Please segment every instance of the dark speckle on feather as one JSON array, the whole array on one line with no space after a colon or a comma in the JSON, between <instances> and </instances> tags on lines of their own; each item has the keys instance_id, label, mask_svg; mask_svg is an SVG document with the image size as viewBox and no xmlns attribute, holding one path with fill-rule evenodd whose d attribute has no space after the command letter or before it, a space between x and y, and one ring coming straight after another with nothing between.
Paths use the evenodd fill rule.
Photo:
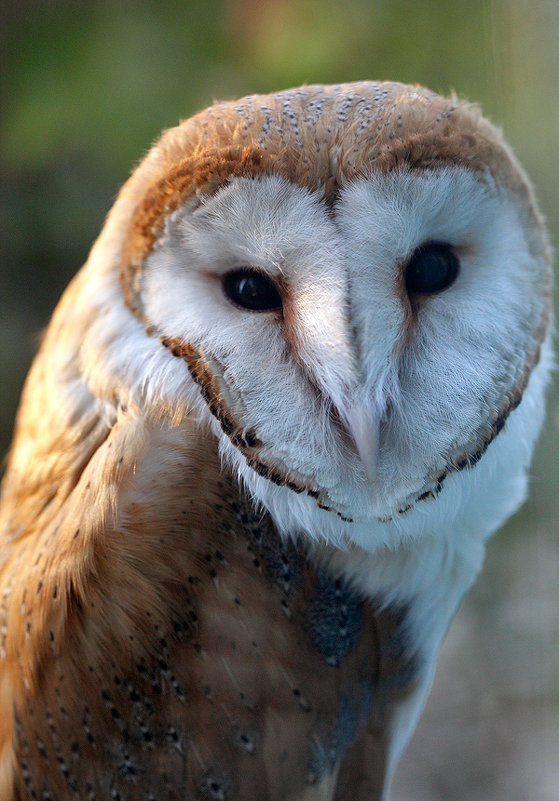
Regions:
<instances>
[{"instance_id":1,"label":"dark speckle on feather","mask_svg":"<svg viewBox=\"0 0 559 801\"><path fill-rule=\"evenodd\" d=\"M362 615L360 598L343 579L335 577L325 571L319 573L316 594L311 609L311 637L314 645L328 665L335 667L339 665L342 659L353 651L361 632Z\"/></svg>"},{"instance_id":2,"label":"dark speckle on feather","mask_svg":"<svg viewBox=\"0 0 559 801\"><path fill-rule=\"evenodd\" d=\"M232 792L233 788L231 779L226 775L212 772L208 772L200 784L200 793L202 798L211 801L228 801L232 796Z\"/></svg>"},{"instance_id":3,"label":"dark speckle on feather","mask_svg":"<svg viewBox=\"0 0 559 801\"><path fill-rule=\"evenodd\" d=\"M241 528L248 541L250 551L258 553L258 559L253 560L254 565L260 568L260 563L264 561L265 567L275 586L283 593L290 595L295 588L302 569L302 560L301 551L292 540L284 540L279 537L268 516L255 516L251 507L247 503L246 507L236 505L235 511L241 524Z\"/></svg>"}]
</instances>

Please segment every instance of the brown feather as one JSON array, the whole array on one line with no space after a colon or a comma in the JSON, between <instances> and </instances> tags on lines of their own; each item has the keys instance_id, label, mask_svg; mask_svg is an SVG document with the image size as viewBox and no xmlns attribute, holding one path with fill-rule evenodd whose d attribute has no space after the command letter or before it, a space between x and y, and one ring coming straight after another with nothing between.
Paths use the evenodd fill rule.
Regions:
<instances>
[{"instance_id":1,"label":"brown feather","mask_svg":"<svg viewBox=\"0 0 559 801\"><path fill-rule=\"evenodd\" d=\"M375 742L373 785L381 788L387 719L393 702L413 688L413 666L402 645L402 620L391 611L372 608L338 582L300 544L282 543L268 518L258 518L227 476L220 473L215 447L198 436L187 419L174 427L156 422L125 419L117 423L83 472L64 507L64 519L15 544L12 560L1 575L13 591L2 607L8 621L6 683L1 701L5 744L2 776L5 799L50 791L57 799L109 797L112 791L127 799L164 798L333 799L334 777L343 755L368 724ZM328 592L341 592L351 607L346 627L355 629L343 645L343 621L333 621ZM106 485L118 487L116 503L99 503ZM96 498L94 515L82 519L90 497ZM13 704L16 720L12 736L7 724Z\"/></svg>"}]
</instances>

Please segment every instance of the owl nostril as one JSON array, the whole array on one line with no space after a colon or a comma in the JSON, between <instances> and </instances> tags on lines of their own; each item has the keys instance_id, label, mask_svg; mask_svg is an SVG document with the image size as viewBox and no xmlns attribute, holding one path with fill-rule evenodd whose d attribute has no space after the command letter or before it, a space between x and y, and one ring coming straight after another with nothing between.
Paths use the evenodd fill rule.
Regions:
<instances>
[{"instance_id":1,"label":"owl nostril","mask_svg":"<svg viewBox=\"0 0 559 801\"><path fill-rule=\"evenodd\" d=\"M329 409L329 416L332 422L339 424L343 426L343 422L342 421L340 412L337 406L332 403Z\"/></svg>"}]
</instances>

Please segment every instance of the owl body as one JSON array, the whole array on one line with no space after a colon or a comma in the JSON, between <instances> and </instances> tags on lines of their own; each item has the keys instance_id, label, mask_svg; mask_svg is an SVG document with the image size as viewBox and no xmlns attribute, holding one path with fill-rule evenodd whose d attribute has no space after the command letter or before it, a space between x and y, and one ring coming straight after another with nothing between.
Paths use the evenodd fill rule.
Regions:
<instances>
[{"instance_id":1,"label":"owl body","mask_svg":"<svg viewBox=\"0 0 559 801\"><path fill-rule=\"evenodd\" d=\"M0 797L60 799L386 799L393 768L413 729L431 683L437 650L461 599L481 568L485 540L523 501L531 452L543 417L543 394L549 371L550 258L546 235L526 177L498 133L474 108L413 86L365 83L306 88L216 105L164 134L123 188L87 263L62 297L26 384L1 500Z\"/></svg>"}]
</instances>

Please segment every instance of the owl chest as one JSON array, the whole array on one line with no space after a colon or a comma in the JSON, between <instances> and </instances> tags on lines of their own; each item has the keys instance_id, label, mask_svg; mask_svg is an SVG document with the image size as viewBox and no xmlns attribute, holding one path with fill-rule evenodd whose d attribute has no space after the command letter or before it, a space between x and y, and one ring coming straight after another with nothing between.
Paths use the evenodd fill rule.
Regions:
<instances>
[{"instance_id":1,"label":"owl chest","mask_svg":"<svg viewBox=\"0 0 559 801\"><path fill-rule=\"evenodd\" d=\"M394 706L413 690L416 665L409 655L403 631L404 610L383 610L358 596L343 579L313 562L302 546L281 541L268 517L257 519L243 501L234 498L209 541L191 533L188 559L176 554L180 579L165 588L166 605L139 602L128 642L115 642L108 631L102 633L106 646L93 653L88 638L98 635L99 620L89 622L82 611L69 630L68 650L45 668L40 696L29 700L18 721L17 736L23 797L37 798L204 799L268 799L345 798L343 788L351 776L347 798L355 798L362 751L366 746L368 769L380 795L388 742L388 726ZM110 624L110 608L102 614ZM333 795L337 777L340 795Z\"/></svg>"}]
</instances>

